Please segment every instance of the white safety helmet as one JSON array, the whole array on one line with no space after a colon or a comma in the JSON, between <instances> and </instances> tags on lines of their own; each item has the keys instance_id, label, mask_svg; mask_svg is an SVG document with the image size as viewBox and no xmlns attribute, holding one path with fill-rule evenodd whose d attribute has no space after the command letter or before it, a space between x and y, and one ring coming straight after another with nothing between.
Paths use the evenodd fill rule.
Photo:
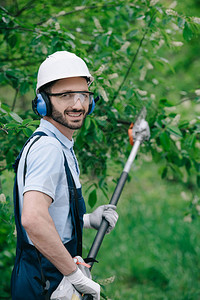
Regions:
<instances>
[{"instance_id":1,"label":"white safety helmet","mask_svg":"<svg viewBox=\"0 0 200 300\"><path fill-rule=\"evenodd\" d=\"M37 82L36 93L38 93L40 88L41 87L46 84L52 81L61 79L65 78L76 77L87 77L89 86L93 81L94 79L90 73L85 62L79 57L73 53L71 53L67 51L58 51L48 56L46 59L40 66L38 71Z\"/></svg>"}]
</instances>

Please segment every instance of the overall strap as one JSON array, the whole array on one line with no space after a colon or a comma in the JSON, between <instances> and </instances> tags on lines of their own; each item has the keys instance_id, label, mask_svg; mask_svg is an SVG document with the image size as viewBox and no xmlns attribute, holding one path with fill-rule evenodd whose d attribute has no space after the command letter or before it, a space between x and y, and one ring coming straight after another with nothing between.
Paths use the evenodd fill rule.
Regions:
<instances>
[{"instance_id":1,"label":"overall strap","mask_svg":"<svg viewBox=\"0 0 200 300\"><path fill-rule=\"evenodd\" d=\"M28 154L31 148L41 137L41 136L45 136L43 135L47 136L46 134L42 132L37 132L40 134L34 134L32 137L36 135L38 135L34 140L30 146L26 154L24 166L23 179L23 184L25 184L25 179L27 168L27 160Z\"/></svg>"},{"instance_id":2,"label":"overall strap","mask_svg":"<svg viewBox=\"0 0 200 300\"><path fill-rule=\"evenodd\" d=\"M77 191L73 177L72 175L72 180L74 188L75 207L75 221L77 237L77 255L81 256L82 258L82 231L80 223L79 211L78 206L78 196Z\"/></svg>"},{"instance_id":3,"label":"overall strap","mask_svg":"<svg viewBox=\"0 0 200 300\"><path fill-rule=\"evenodd\" d=\"M80 223L79 213L78 204L78 195L74 179L69 168L66 158L64 154L65 163L64 161L65 166L66 174L68 182L68 186L73 188L73 193L71 189L70 192L70 201L74 201L75 209L75 215L74 213L75 221L75 226L77 238L77 255L82 256L82 231Z\"/></svg>"},{"instance_id":4,"label":"overall strap","mask_svg":"<svg viewBox=\"0 0 200 300\"><path fill-rule=\"evenodd\" d=\"M17 171L20 159L24 150L24 149L29 142L34 136L38 135L39 136L38 140L41 136L47 136L47 134L41 131L37 131L39 132L35 132L31 135L22 148L19 154L16 159L14 164L13 165L14 170L17 175ZM32 144L31 145L29 149L31 148Z\"/></svg>"}]
</instances>

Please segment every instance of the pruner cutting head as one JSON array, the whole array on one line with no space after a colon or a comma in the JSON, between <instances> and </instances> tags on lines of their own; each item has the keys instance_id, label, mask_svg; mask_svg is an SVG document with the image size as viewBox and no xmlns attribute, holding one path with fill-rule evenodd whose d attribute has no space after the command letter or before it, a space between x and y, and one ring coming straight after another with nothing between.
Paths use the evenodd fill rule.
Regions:
<instances>
[{"instance_id":1,"label":"pruner cutting head","mask_svg":"<svg viewBox=\"0 0 200 300\"><path fill-rule=\"evenodd\" d=\"M146 109L147 108L143 107L138 116L134 124L132 122L131 124L128 131L129 139L132 146L134 142L134 141L138 140L141 142L142 142L149 139L150 137L150 131L148 123L145 119L147 114Z\"/></svg>"}]
</instances>

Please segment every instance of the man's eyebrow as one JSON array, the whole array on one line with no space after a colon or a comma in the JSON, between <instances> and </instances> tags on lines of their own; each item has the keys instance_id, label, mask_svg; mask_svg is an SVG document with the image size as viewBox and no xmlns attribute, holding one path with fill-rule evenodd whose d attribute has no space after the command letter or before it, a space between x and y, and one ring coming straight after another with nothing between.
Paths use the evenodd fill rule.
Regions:
<instances>
[{"instance_id":1,"label":"man's eyebrow","mask_svg":"<svg viewBox=\"0 0 200 300\"><path fill-rule=\"evenodd\" d=\"M54 92L57 93L63 93L72 92L74 90L62 90L58 92Z\"/></svg>"},{"instance_id":2,"label":"man's eyebrow","mask_svg":"<svg viewBox=\"0 0 200 300\"><path fill-rule=\"evenodd\" d=\"M56 94L60 93L64 93L73 92L73 93L78 92L76 93L84 92L88 92L88 93L91 91L83 90L78 91L76 90L62 90L64 91L55 92Z\"/></svg>"},{"instance_id":3,"label":"man's eyebrow","mask_svg":"<svg viewBox=\"0 0 200 300\"><path fill-rule=\"evenodd\" d=\"M67 90L69 91L56 92L54 93L50 92L52 93L46 92L47 95L52 96L57 96L69 93L75 93L73 94L78 93L87 93L91 95L95 94L94 93L86 90L87 91L79 91L69 90L71 91Z\"/></svg>"}]
</instances>

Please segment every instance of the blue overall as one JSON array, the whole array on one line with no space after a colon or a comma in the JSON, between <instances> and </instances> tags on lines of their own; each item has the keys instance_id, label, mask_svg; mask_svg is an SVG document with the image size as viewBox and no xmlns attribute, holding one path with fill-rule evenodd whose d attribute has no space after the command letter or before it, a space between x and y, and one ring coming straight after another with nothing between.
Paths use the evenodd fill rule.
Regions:
<instances>
[{"instance_id":1,"label":"blue overall","mask_svg":"<svg viewBox=\"0 0 200 300\"><path fill-rule=\"evenodd\" d=\"M52 292L56 289L63 277L63 276L50 261L45 258L33 245L29 244L26 233L21 223L21 217L19 207L19 200L17 180L17 176L16 174L14 189L14 206L15 218L17 233L17 241L15 265L12 273L11 284L12 300L45 300L50 299ZM63 153L65 161L64 166L69 190L70 208L70 212L72 217L73 229L73 239L64 245L71 255L73 257L77 255L81 255L82 247L83 214L85 213L85 203L81 192L81 188L76 189L75 184L64 153ZM17 175L18 163L24 148L33 136L38 135L38 136L30 146L30 147L42 136L47 135L43 132L36 132L31 136L22 149L17 159L14 167ZM26 172L25 168L24 172Z\"/></svg>"}]
</instances>

